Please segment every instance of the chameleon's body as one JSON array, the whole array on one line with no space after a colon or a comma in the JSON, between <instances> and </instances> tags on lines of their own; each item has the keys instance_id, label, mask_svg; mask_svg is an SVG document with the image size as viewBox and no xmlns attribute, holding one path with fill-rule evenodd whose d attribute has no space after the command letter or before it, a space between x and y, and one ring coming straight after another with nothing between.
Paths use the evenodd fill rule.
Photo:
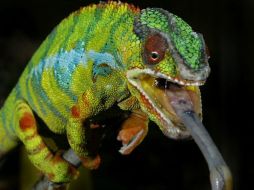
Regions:
<instances>
[{"instance_id":1,"label":"chameleon's body","mask_svg":"<svg viewBox=\"0 0 254 190\"><path fill-rule=\"evenodd\" d=\"M0 112L0 155L6 153L22 141L33 164L49 177L53 182L68 182L76 172L71 166L50 151L37 131L36 122L33 113L37 114L45 123L50 130L57 134L67 134L68 141L71 147L82 159L87 167L94 168L99 165L99 157L90 158L86 149L85 128L81 125L86 119L108 109L114 104L118 103L121 109L133 111L133 114L126 121L118 137L125 145L121 153L129 153L141 142L147 132L148 118L156 122L166 135L175 138L184 137L190 135L181 127L173 127L180 121L167 108L169 113L163 115L158 107L163 106L164 102L156 99L149 100L149 97L162 94L163 90L154 87L154 78L160 77L183 86L191 93L196 94L196 111L201 113L198 87L208 76L209 69L205 52L205 47L202 37L196 33L180 18L161 9L146 9L142 11L129 5L111 2L104 4L94 5L80 9L72 14L58 25L47 38L33 56L20 78L17 84L10 94ZM127 145L135 137L134 145ZM147 96L141 91L140 86L148 94ZM164 117L171 117L172 123ZM141 84L135 83L136 79L140 80ZM153 45L143 45L149 42Z\"/></svg>"}]
</instances>

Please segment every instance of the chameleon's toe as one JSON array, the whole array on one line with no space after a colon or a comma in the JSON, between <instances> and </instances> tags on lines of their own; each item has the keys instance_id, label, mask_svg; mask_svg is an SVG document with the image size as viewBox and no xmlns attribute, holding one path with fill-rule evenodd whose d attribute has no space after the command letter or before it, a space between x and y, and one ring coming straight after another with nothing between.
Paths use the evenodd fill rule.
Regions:
<instances>
[{"instance_id":1,"label":"chameleon's toe","mask_svg":"<svg viewBox=\"0 0 254 190\"><path fill-rule=\"evenodd\" d=\"M57 153L51 160L51 166L52 168L50 173L45 174L48 178L51 181L55 183L68 183L75 179L79 176L79 171L72 165L66 161L61 157L60 153Z\"/></svg>"},{"instance_id":2,"label":"chameleon's toe","mask_svg":"<svg viewBox=\"0 0 254 190\"><path fill-rule=\"evenodd\" d=\"M129 144L135 137L141 130L142 132L142 128L140 127L133 127L129 126L128 128L125 128L120 131L117 137L117 140L122 141L123 144Z\"/></svg>"},{"instance_id":3,"label":"chameleon's toe","mask_svg":"<svg viewBox=\"0 0 254 190\"><path fill-rule=\"evenodd\" d=\"M117 137L117 140L122 141L123 146L121 148L119 151L120 153L124 155L129 154L140 144L145 137L148 131L148 118L146 114L145 114L140 110L136 110L131 113L131 114L124 122L120 131Z\"/></svg>"},{"instance_id":4,"label":"chameleon's toe","mask_svg":"<svg viewBox=\"0 0 254 190\"><path fill-rule=\"evenodd\" d=\"M129 118L125 120L119 133L117 137L117 140L122 141L123 146L121 148L119 151L121 154L126 155L131 153L142 141L146 135L148 131L148 119L146 115L142 112L138 110L137 110L131 114Z\"/></svg>"},{"instance_id":5,"label":"chameleon's toe","mask_svg":"<svg viewBox=\"0 0 254 190\"><path fill-rule=\"evenodd\" d=\"M136 146L140 144L146 134L146 132L143 128L139 127L133 127L135 128L122 129L119 133L117 139L117 140L122 141L122 145L123 145L119 151L121 154L125 155L129 154L134 150Z\"/></svg>"},{"instance_id":6,"label":"chameleon's toe","mask_svg":"<svg viewBox=\"0 0 254 190\"><path fill-rule=\"evenodd\" d=\"M84 167L85 167L92 170L97 169L98 169L99 166L101 162L101 159L99 155L98 154L95 158L85 157L80 157L81 160Z\"/></svg>"},{"instance_id":7,"label":"chameleon's toe","mask_svg":"<svg viewBox=\"0 0 254 190\"><path fill-rule=\"evenodd\" d=\"M130 127L124 127L119 133L117 137L117 140L122 141L123 146L121 148L119 151L121 154L126 155L131 153L142 141L146 135L147 133L147 129L143 127L136 127L138 126L133 127L129 126Z\"/></svg>"}]
</instances>

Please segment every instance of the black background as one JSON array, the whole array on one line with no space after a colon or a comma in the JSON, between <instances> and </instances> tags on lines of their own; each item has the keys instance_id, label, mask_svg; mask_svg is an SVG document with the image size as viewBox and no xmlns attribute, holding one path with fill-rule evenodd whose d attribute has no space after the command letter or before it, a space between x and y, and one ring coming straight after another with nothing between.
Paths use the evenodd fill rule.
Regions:
<instances>
[{"instance_id":1,"label":"black background","mask_svg":"<svg viewBox=\"0 0 254 190\"><path fill-rule=\"evenodd\" d=\"M204 124L233 172L235 189L253 189L254 166L253 145L253 103L254 93L253 89L254 73L254 0L169 0L165 1L147 0L139 1L126 1L133 3L141 8L152 7L161 7L181 17L191 25L194 30L203 34L211 55L210 64L212 71L206 85L201 88L203 100ZM101 167L98 171L92 172L92 182L94 190L107 189L160 190L169 189L173 190L190 189L201 190L210 189L208 168L203 157L193 141L175 141L164 137L156 126L152 124L148 135L142 144L132 155L125 157L121 156L117 151L120 145L116 143L114 135L110 136L105 142L101 149L103 162ZM1 0L0 5L0 99L2 103L14 85L29 59L38 46L53 28L57 24L71 12L81 7L97 1L65 0L39 0L35 1L29 0Z\"/></svg>"}]
</instances>

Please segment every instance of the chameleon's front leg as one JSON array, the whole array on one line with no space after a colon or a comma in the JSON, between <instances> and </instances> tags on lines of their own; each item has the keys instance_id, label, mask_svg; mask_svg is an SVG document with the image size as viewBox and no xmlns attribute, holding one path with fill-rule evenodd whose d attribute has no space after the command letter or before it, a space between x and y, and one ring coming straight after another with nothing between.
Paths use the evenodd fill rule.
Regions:
<instances>
[{"instance_id":1,"label":"chameleon's front leg","mask_svg":"<svg viewBox=\"0 0 254 190\"><path fill-rule=\"evenodd\" d=\"M88 149L88 140L86 135L87 135L88 130L93 130L94 126L95 125L87 125L87 126L84 124L87 118L88 118L92 115L93 107L96 104L92 105L91 103L94 97L90 97L89 95L83 95L83 96L79 98L78 103L71 108L71 111L67 127L66 126L67 138L71 147L74 151L80 158L82 162L83 166L84 166L89 169L96 169L99 167L100 163L100 156L98 155L95 156L90 154L89 150Z\"/></svg>"},{"instance_id":2,"label":"chameleon's front leg","mask_svg":"<svg viewBox=\"0 0 254 190\"><path fill-rule=\"evenodd\" d=\"M15 120L16 124L16 131L17 135L24 145L27 152L28 152L28 156L31 161L44 175L48 177L49 180L56 183L67 183L69 182L78 175L78 171L70 164L61 158L60 152L55 154L53 154L44 142L42 138L38 132L37 126L35 118L31 109L27 103L23 101L17 101L16 104Z\"/></svg>"}]
</instances>

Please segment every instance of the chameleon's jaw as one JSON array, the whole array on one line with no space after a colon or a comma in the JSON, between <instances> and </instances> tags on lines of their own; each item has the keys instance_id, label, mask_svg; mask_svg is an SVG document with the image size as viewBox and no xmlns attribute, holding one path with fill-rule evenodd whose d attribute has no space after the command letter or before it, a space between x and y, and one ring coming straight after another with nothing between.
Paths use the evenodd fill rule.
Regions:
<instances>
[{"instance_id":1,"label":"chameleon's jaw","mask_svg":"<svg viewBox=\"0 0 254 190\"><path fill-rule=\"evenodd\" d=\"M148 113L150 117L160 128L165 135L171 138L179 139L180 138L185 138L191 135L189 133L186 129L180 119L175 112L171 105L172 99L170 93L172 93L177 96L177 94L184 94L181 92L187 92L188 96L186 99L190 99L193 105L194 111L202 118L202 113L200 92L198 86L204 82L197 82L185 81L177 79L173 79L164 75L160 73L156 73L149 69L134 69L127 72L127 76L128 80L139 92L140 96L139 100L141 104L142 109Z\"/></svg>"}]
</instances>

